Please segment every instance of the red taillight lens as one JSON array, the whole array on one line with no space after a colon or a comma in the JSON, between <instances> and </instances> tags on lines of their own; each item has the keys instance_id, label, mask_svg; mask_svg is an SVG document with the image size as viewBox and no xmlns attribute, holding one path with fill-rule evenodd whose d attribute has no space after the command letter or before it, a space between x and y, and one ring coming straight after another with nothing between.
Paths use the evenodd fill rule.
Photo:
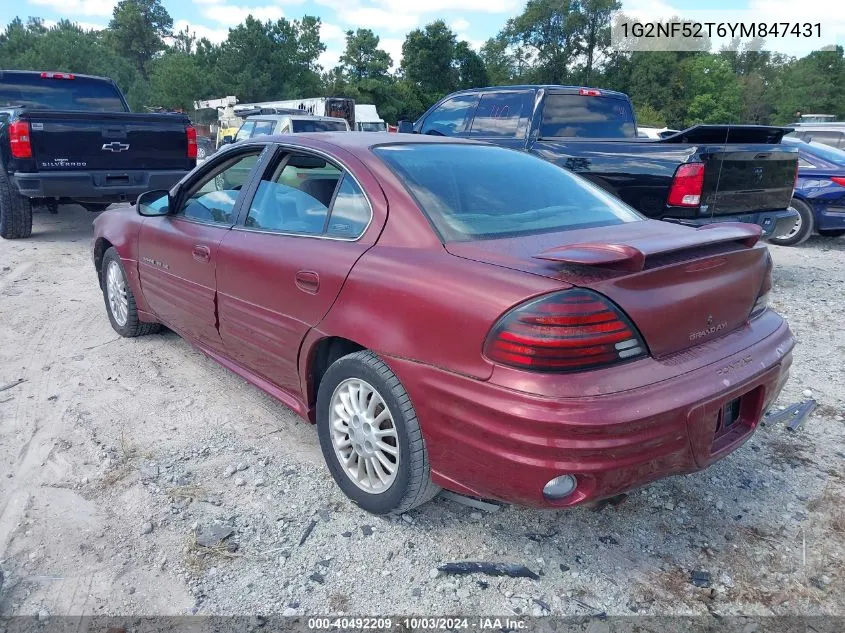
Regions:
<instances>
[{"instance_id":1,"label":"red taillight lens","mask_svg":"<svg viewBox=\"0 0 845 633\"><path fill-rule=\"evenodd\" d=\"M704 179L704 163L687 163L679 166L675 173L667 200L667 204L671 206L696 207L700 205Z\"/></svg>"},{"instance_id":2,"label":"red taillight lens","mask_svg":"<svg viewBox=\"0 0 845 633\"><path fill-rule=\"evenodd\" d=\"M197 133L196 129L192 126L187 126L185 132L186 132L187 148L187 157L190 159L197 159Z\"/></svg>"},{"instance_id":3,"label":"red taillight lens","mask_svg":"<svg viewBox=\"0 0 845 633\"><path fill-rule=\"evenodd\" d=\"M579 88L579 96L601 96L602 92L598 89L584 88Z\"/></svg>"},{"instance_id":4,"label":"red taillight lens","mask_svg":"<svg viewBox=\"0 0 845 633\"><path fill-rule=\"evenodd\" d=\"M499 320L488 335L484 350L486 357L495 362L514 367L536 371L563 372L593 369L643 357L647 354L646 347L635 327L617 307L604 297L590 290L574 289L548 295L513 308Z\"/></svg>"},{"instance_id":5,"label":"red taillight lens","mask_svg":"<svg viewBox=\"0 0 845 633\"><path fill-rule=\"evenodd\" d=\"M30 135L30 127L28 122L24 121L17 121L9 124L9 136L11 153L12 157L22 159L32 158L32 149Z\"/></svg>"},{"instance_id":6,"label":"red taillight lens","mask_svg":"<svg viewBox=\"0 0 845 633\"><path fill-rule=\"evenodd\" d=\"M845 186L845 177L831 177L830 180L835 183L841 186Z\"/></svg>"}]
</instances>

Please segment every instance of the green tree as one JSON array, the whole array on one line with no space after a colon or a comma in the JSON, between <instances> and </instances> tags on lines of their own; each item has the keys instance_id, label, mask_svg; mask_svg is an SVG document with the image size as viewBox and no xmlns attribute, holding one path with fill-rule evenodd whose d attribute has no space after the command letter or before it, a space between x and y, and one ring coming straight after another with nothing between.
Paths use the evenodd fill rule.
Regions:
<instances>
[{"instance_id":1,"label":"green tree","mask_svg":"<svg viewBox=\"0 0 845 633\"><path fill-rule=\"evenodd\" d=\"M380 40L370 29L358 29L354 31L350 30L346 32L346 46L344 54L340 57L341 69L351 81L367 79L384 79L387 75L393 62L389 54L385 51L378 48Z\"/></svg>"},{"instance_id":2,"label":"green tree","mask_svg":"<svg viewBox=\"0 0 845 633\"><path fill-rule=\"evenodd\" d=\"M456 44L456 37L442 19L425 26L425 29L416 29L407 35L402 47L403 56L401 67L404 78L416 86L422 94L433 100L455 89L458 83L458 72L454 64Z\"/></svg>"},{"instance_id":3,"label":"green tree","mask_svg":"<svg viewBox=\"0 0 845 633\"><path fill-rule=\"evenodd\" d=\"M741 123L743 107L738 79L727 60L717 55L702 53L683 61L680 68L685 93L691 96L688 103L684 124L689 125L700 123Z\"/></svg>"},{"instance_id":4,"label":"green tree","mask_svg":"<svg viewBox=\"0 0 845 633\"><path fill-rule=\"evenodd\" d=\"M151 105L161 106L170 109L181 109L187 111L193 108L193 100L214 96L206 92L206 83L195 56L178 50L174 48L152 62L150 76L150 97Z\"/></svg>"},{"instance_id":5,"label":"green tree","mask_svg":"<svg viewBox=\"0 0 845 633\"><path fill-rule=\"evenodd\" d=\"M132 61L138 71L146 78L148 71L148 64L155 54L164 50L166 46L163 38L171 35L173 20L160 0L120 0L113 10L113 16L109 24L108 38L115 51Z\"/></svg>"},{"instance_id":6,"label":"green tree","mask_svg":"<svg viewBox=\"0 0 845 633\"><path fill-rule=\"evenodd\" d=\"M460 89L464 89L487 86L490 82L489 77L482 58L473 50L466 41L456 43L454 57L454 63L457 73L457 83L456 88Z\"/></svg>"}]
</instances>

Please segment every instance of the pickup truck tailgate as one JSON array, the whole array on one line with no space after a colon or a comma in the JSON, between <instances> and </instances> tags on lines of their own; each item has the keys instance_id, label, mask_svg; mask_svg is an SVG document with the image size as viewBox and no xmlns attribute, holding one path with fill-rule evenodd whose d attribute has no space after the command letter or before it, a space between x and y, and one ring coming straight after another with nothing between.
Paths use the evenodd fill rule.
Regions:
<instances>
[{"instance_id":1,"label":"pickup truck tailgate","mask_svg":"<svg viewBox=\"0 0 845 633\"><path fill-rule=\"evenodd\" d=\"M34 110L23 113L21 119L29 122L32 148L38 171L42 172L88 170L188 170L194 166L188 157L185 119L183 115L120 113L49 110Z\"/></svg>"},{"instance_id":2,"label":"pickup truck tailgate","mask_svg":"<svg viewBox=\"0 0 845 633\"><path fill-rule=\"evenodd\" d=\"M728 146L721 149L712 148L704 154L705 169L702 196L702 211L713 216L761 211L785 209L789 207L793 192L797 170L797 154L789 149L774 149L770 146Z\"/></svg>"}]
</instances>

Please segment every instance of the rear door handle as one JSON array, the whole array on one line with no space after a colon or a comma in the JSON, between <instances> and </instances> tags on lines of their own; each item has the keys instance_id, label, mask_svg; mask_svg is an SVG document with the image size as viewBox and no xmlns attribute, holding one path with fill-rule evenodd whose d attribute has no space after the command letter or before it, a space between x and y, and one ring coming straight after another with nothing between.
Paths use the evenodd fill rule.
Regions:
<instances>
[{"instance_id":1,"label":"rear door handle","mask_svg":"<svg viewBox=\"0 0 845 633\"><path fill-rule=\"evenodd\" d=\"M210 262L210 257L211 251L207 246L201 245L194 245L192 249L192 254L194 259L201 262Z\"/></svg>"},{"instance_id":2,"label":"rear door handle","mask_svg":"<svg viewBox=\"0 0 845 633\"><path fill-rule=\"evenodd\" d=\"M295 280L296 285L302 290L310 294L316 294L319 289L319 276L316 272L301 270L296 273Z\"/></svg>"}]
</instances>

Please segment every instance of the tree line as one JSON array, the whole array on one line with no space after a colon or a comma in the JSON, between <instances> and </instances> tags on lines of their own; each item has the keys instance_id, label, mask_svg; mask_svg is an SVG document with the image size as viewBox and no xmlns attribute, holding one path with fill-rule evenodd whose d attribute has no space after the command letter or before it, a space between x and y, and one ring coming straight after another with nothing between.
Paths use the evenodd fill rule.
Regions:
<instances>
[{"instance_id":1,"label":"tree line","mask_svg":"<svg viewBox=\"0 0 845 633\"><path fill-rule=\"evenodd\" d=\"M110 76L119 84L133 109L156 108L192 110L193 100L235 95L243 102L322 96L350 96L360 103L374 103L385 120L414 119L445 94L462 88L527 83L586 85L622 91L632 96L640 125L682 128L698 123L738 123L783 124L791 122L796 111L834 114L845 119L845 57L842 46L798 58L756 50L753 44L737 51L711 52L708 41L696 52L624 52L610 48L610 15L620 7L618 0L529 0L520 14L506 21L500 32L476 52L440 19L406 34L398 68L371 29L347 30L345 49L336 68L322 68L318 60L326 48L320 37L320 18L312 16L263 22L250 16L219 43L173 30L173 20L159 0L120 0L106 29L88 31L67 19L48 26L40 18L14 19L0 35L0 68L62 71ZM201 120L210 120L216 115L208 111L195 114Z\"/></svg>"}]
</instances>

